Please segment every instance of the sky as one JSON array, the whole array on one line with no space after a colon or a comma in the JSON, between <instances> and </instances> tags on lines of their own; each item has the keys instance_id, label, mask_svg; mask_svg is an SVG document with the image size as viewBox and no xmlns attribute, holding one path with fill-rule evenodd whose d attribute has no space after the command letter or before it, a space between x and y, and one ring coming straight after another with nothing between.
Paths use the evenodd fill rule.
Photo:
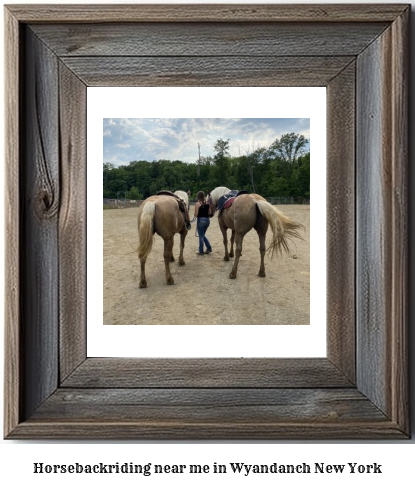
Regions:
<instances>
[{"instance_id":1,"label":"sky","mask_svg":"<svg viewBox=\"0 0 415 488\"><path fill-rule=\"evenodd\" d=\"M284 134L293 132L310 138L310 119L288 118L210 118L103 118L103 162L117 165L127 165L130 161L141 160L152 161L161 159L174 160L179 160L189 163L195 163L198 159L198 142L200 146L200 156L214 156L214 144L220 138L229 139L230 155L235 156L243 155L259 147L267 147L277 138Z\"/></svg>"}]
</instances>

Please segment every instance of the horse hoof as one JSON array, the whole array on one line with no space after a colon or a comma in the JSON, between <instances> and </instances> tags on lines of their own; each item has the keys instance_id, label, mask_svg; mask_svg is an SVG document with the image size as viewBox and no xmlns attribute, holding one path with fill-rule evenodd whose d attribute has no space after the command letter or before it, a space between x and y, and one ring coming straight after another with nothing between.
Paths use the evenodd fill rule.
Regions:
<instances>
[{"instance_id":1,"label":"horse hoof","mask_svg":"<svg viewBox=\"0 0 415 488\"><path fill-rule=\"evenodd\" d=\"M224 259L224 261L229 261L229 256L225 256Z\"/></svg>"},{"instance_id":2,"label":"horse hoof","mask_svg":"<svg viewBox=\"0 0 415 488\"><path fill-rule=\"evenodd\" d=\"M235 257L234 256L234 253L230 253L229 256L231 258Z\"/></svg>"},{"instance_id":3,"label":"horse hoof","mask_svg":"<svg viewBox=\"0 0 415 488\"><path fill-rule=\"evenodd\" d=\"M174 256L173 255L170 259L170 262L174 262L175 260Z\"/></svg>"},{"instance_id":4,"label":"horse hoof","mask_svg":"<svg viewBox=\"0 0 415 488\"><path fill-rule=\"evenodd\" d=\"M183 260L179 260L179 266L184 266L186 264L184 260L182 259Z\"/></svg>"},{"instance_id":5,"label":"horse hoof","mask_svg":"<svg viewBox=\"0 0 415 488\"><path fill-rule=\"evenodd\" d=\"M168 280L165 282L169 285L174 285L174 279L172 278Z\"/></svg>"},{"instance_id":6,"label":"horse hoof","mask_svg":"<svg viewBox=\"0 0 415 488\"><path fill-rule=\"evenodd\" d=\"M265 272L259 272L258 275L260 277L266 277L266 276Z\"/></svg>"},{"instance_id":7,"label":"horse hoof","mask_svg":"<svg viewBox=\"0 0 415 488\"><path fill-rule=\"evenodd\" d=\"M229 275L229 278L232 279L236 279L236 273L231 272Z\"/></svg>"},{"instance_id":8,"label":"horse hoof","mask_svg":"<svg viewBox=\"0 0 415 488\"><path fill-rule=\"evenodd\" d=\"M147 283L145 280L144 282L140 282L139 284L139 288L145 288L147 287Z\"/></svg>"}]
</instances>

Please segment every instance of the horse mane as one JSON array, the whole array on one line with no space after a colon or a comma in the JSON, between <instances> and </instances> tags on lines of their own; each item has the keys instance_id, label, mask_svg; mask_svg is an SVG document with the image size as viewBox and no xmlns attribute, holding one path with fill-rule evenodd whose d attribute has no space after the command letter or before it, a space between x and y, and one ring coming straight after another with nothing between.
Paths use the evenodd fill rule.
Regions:
<instances>
[{"instance_id":1,"label":"horse mane","mask_svg":"<svg viewBox=\"0 0 415 488\"><path fill-rule=\"evenodd\" d=\"M213 205L216 205L220 197L230 192L230 191L231 190L226 187L218 187L213 190L212 191L210 194L211 201Z\"/></svg>"},{"instance_id":2,"label":"horse mane","mask_svg":"<svg viewBox=\"0 0 415 488\"><path fill-rule=\"evenodd\" d=\"M180 198L185 202L187 207L189 208L189 201L188 194L186 192L179 190L178 190L173 193L176 195Z\"/></svg>"}]
</instances>

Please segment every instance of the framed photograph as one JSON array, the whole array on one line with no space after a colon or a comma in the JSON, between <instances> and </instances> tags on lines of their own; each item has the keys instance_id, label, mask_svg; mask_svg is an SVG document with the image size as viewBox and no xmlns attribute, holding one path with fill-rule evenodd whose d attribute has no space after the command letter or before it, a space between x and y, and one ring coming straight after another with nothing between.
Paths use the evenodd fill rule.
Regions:
<instances>
[{"instance_id":1,"label":"framed photograph","mask_svg":"<svg viewBox=\"0 0 415 488\"><path fill-rule=\"evenodd\" d=\"M102 5L98 10L95 5L11 5L6 7L6 225L7 239L6 302L5 439L201 439L205 440L336 439L409 439L407 298L408 276L407 182L408 144L408 33L410 6L402 4L360 5ZM95 278L100 288L103 282L87 273L88 228L92 218L87 203L87 116L88 90L94 87L230 87L325 87L326 91L326 207L322 216L326 234L324 265L326 272L325 310L326 356L318 357L244 356L156 357L143 354L136 357L90 356L87 351L87 326L94 314L89 287ZM224 326L215 330L216 341L221 343ZM260 338L258 325L250 332ZM265 333L261 340L273 344Z\"/></svg>"}]
</instances>

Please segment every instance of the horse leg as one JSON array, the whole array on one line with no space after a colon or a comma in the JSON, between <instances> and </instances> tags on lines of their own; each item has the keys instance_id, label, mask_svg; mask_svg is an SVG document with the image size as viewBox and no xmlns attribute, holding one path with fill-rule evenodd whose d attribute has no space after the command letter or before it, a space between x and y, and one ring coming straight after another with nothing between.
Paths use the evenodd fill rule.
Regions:
<instances>
[{"instance_id":1,"label":"horse leg","mask_svg":"<svg viewBox=\"0 0 415 488\"><path fill-rule=\"evenodd\" d=\"M266 277L265 271L264 256L265 258L266 247L265 243L267 230L268 230L268 223L266 219L261 216L257 220L256 224L254 227L258 235L260 245L259 249L261 258L260 268L258 274L259 277Z\"/></svg>"},{"instance_id":2,"label":"horse leg","mask_svg":"<svg viewBox=\"0 0 415 488\"><path fill-rule=\"evenodd\" d=\"M265 234L258 232L258 233L260 245L259 251L260 250L261 259L260 268L258 274L259 277L264 277L266 276L265 271L265 267L264 260L266 248L265 243L266 234Z\"/></svg>"},{"instance_id":3,"label":"horse leg","mask_svg":"<svg viewBox=\"0 0 415 488\"><path fill-rule=\"evenodd\" d=\"M180 232L180 246L179 265L181 266L185 265L184 256L183 258L183 253L185 245L185 239L187 235L188 230L185 228Z\"/></svg>"},{"instance_id":4,"label":"horse leg","mask_svg":"<svg viewBox=\"0 0 415 488\"><path fill-rule=\"evenodd\" d=\"M230 238L231 245L230 254L229 252L229 257L234 257L234 244L235 236L235 232L236 231L232 230L231 239Z\"/></svg>"},{"instance_id":5,"label":"horse leg","mask_svg":"<svg viewBox=\"0 0 415 488\"><path fill-rule=\"evenodd\" d=\"M139 284L139 288L145 288L147 287L147 283L145 273L145 268L146 258L145 258L141 260L140 259L141 271Z\"/></svg>"},{"instance_id":6,"label":"horse leg","mask_svg":"<svg viewBox=\"0 0 415 488\"><path fill-rule=\"evenodd\" d=\"M173 252L174 241L173 239L173 243L171 253L170 262L174 262L175 260Z\"/></svg>"},{"instance_id":7,"label":"horse leg","mask_svg":"<svg viewBox=\"0 0 415 488\"><path fill-rule=\"evenodd\" d=\"M174 284L174 280L170 272L170 264L173 245L173 238L168 239L164 240L164 256L165 266L166 278L166 282L169 286Z\"/></svg>"},{"instance_id":8,"label":"horse leg","mask_svg":"<svg viewBox=\"0 0 415 488\"><path fill-rule=\"evenodd\" d=\"M235 238L236 251L234 264L230 274L229 273L229 278L234 279L236 278L237 274L237 266L238 268L239 259L242 253L242 243L244 235L236 233Z\"/></svg>"},{"instance_id":9,"label":"horse leg","mask_svg":"<svg viewBox=\"0 0 415 488\"><path fill-rule=\"evenodd\" d=\"M227 261L229 261L228 247L227 232L227 227L223 224L221 220L219 220L219 223L220 227L223 237L223 241L225 252L224 260Z\"/></svg>"}]
</instances>

